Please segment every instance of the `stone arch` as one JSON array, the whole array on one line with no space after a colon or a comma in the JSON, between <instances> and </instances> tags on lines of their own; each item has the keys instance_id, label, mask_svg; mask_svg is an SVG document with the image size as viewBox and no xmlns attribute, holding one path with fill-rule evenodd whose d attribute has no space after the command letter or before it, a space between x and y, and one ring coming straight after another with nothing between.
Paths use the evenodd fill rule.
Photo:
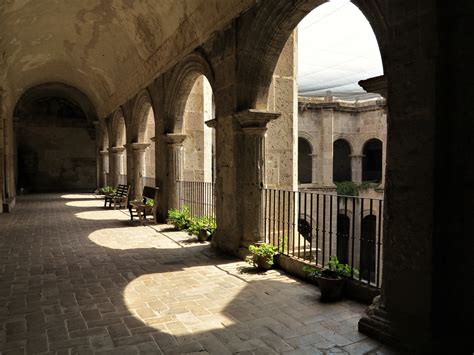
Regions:
<instances>
[{"instance_id":1,"label":"stone arch","mask_svg":"<svg viewBox=\"0 0 474 355\"><path fill-rule=\"evenodd\" d=\"M100 152L109 148L109 129L107 123L107 118L100 120L99 127L99 139L98 146Z\"/></svg>"},{"instance_id":2,"label":"stone arch","mask_svg":"<svg viewBox=\"0 0 474 355\"><path fill-rule=\"evenodd\" d=\"M362 148L362 181L368 181L379 182L382 180L383 162L383 143L380 139L372 138L365 142Z\"/></svg>"},{"instance_id":3,"label":"stone arch","mask_svg":"<svg viewBox=\"0 0 474 355\"><path fill-rule=\"evenodd\" d=\"M131 136L133 142L143 143L147 143L150 138L154 137L155 133L154 134L155 117L151 97L148 91L145 89L138 93L134 101L133 111L132 116L132 129ZM153 132L149 132L151 128Z\"/></svg>"},{"instance_id":4,"label":"stone arch","mask_svg":"<svg viewBox=\"0 0 474 355\"><path fill-rule=\"evenodd\" d=\"M125 117L122 108L118 108L113 114L111 118L110 126L109 143L111 147L121 147L126 145L127 141L127 127Z\"/></svg>"},{"instance_id":5,"label":"stone arch","mask_svg":"<svg viewBox=\"0 0 474 355\"><path fill-rule=\"evenodd\" d=\"M342 181L351 181L352 179L351 157L352 153L352 148L350 144L347 140L339 138L333 142L333 181L337 182Z\"/></svg>"},{"instance_id":6,"label":"stone arch","mask_svg":"<svg viewBox=\"0 0 474 355\"><path fill-rule=\"evenodd\" d=\"M298 183L312 183L312 175L313 165L312 167L313 160L312 156L313 152L313 147L310 141L300 135L298 138Z\"/></svg>"},{"instance_id":7,"label":"stone arch","mask_svg":"<svg viewBox=\"0 0 474 355\"><path fill-rule=\"evenodd\" d=\"M211 86L213 93L215 89L214 72L211 65L202 53L195 51L184 58L172 69L169 81L170 85L167 91L167 95L165 99L164 109L166 116L166 122L165 127L168 132L177 133L183 133L184 122L183 121L183 116L187 100L196 80L200 75L204 75Z\"/></svg>"},{"instance_id":8,"label":"stone arch","mask_svg":"<svg viewBox=\"0 0 474 355\"><path fill-rule=\"evenodd\" d=\"M11 176L12 181L7 182L12 190L15 185L19 190L40 192L57 191L89 190L97 186L97 141L98 137L96 109L88 97L81 91L75 87L59 82L47 82L29 88L22 92L15 105L13 111L14 139L12 136L12 157L14 169Z\"/></svg>"},{"instance_id":9,"label":"stone arch","mask_svg":"<svg viewBox=\"0 0 474 355\"><path fill-rule=\"evenodd\" d=\"M238 109L242 110L247 108L266 109L268 99L268 95L273 73L282 50L287 40L298 24L307 14L326 1L318 0L304 0L293 2L282 0L267 2L261 2L253 9L247 13L243 20L242 28L243 32L238 50L239 55L237 73L239 79L238 96ZM388 37L385 16L377 2L360 0L351 1L362 12L369 22L373 30L378 43L383 65L385 65L386 44Z\"/></svg>"}]
</instances>

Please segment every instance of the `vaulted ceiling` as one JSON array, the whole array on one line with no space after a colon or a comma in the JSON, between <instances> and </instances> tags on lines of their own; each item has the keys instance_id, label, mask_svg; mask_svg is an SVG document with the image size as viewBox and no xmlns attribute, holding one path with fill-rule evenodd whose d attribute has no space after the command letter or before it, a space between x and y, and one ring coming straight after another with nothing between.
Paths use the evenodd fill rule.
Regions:
<instances>
[{"instance_id":1,"label":"vaulted ceiling","mask_svg":"<svg viewBox=\"0 0 474 355\"><path fill-rule=\"evenodd\" d=\"M7 93L8 102L13 105L27 88L48 82L59 82L75 87L85 93L93 103L100 115L105 115L129 98L159 74L177 62L180 58L203 42L215 31L220 29L257 0L45 0L2 0L0 4L0 85Z\"/></svg>"}]
</instances>

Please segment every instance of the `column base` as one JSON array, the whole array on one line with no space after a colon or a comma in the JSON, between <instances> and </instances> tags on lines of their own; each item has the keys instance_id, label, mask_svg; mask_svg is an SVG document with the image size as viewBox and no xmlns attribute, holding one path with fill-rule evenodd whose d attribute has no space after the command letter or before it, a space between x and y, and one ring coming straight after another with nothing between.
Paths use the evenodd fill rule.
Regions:
<instances>
[{"instance_id":1,"label":"column base","mask_svg":"<svg viewBox=\"0 0 474 355\"><path fill-rule=\"evenodd\" d=\"M358 323L358 330L362 333L390 345L400 344L399 339L394 335L395 329L389 319L380 295L373 299L373 304L368 307L367 316L361 318Z\"/></svg>"}]
</instances>

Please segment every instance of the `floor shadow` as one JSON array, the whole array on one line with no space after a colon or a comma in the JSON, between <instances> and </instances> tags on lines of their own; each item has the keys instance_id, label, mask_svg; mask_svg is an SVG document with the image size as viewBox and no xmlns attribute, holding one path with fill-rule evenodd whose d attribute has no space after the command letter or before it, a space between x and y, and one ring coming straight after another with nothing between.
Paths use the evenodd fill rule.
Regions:
<instances>
[{"instance_id":1,"label":"floor shadow","mask_svg":"<svg viewBox=\"0 0 474 355\"><path fill-rule=\"evenodd\" d=\"M102 352L107 353L181 353L204 352L223 354L249 351L255 353L279 353L296 350L314 353L332 351L360 352L381 349L381 345L356 332L357 322L364 307L354 302L324 305L318 301L319 292L314 286L300 282L275 269L265 273L243 266L239 260L216 252L208 243L191 242L187 236L161 225L145 227L131 224L125 212L107 210L100 206L82 206L66 205L60 194L22 196L13 214L0 215L0 303L6 306L0 308L0 352L54 352L66 350L72 353ZM85 211L108 215L116 215L118 219L80 219L76 215Z\"/></svg>"}]
</instances>

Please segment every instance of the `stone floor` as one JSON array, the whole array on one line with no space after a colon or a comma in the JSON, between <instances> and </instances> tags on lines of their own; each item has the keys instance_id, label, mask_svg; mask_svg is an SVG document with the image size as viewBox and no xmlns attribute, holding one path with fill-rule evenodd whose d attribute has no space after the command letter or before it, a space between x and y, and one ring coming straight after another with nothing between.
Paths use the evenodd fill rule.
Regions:
<instances>
[{"instance_id":1,"label":"stone floor","mask_svg":"<svg viewBox=\"0 0 474 355\"><path fill-rule=\"evenodd\" d=\"M139 226L130 222L126 211L105 210L95 195L23 195L13 213L0 215L0 354L44 353L71 354L111 353L116 354L204 353L221 354L269 354L277 353L294 354L349 353L393 354L391 350L357 332L357 322L366 307L350 301L333 304L320 304L318 287L297 280L275 270L262 274L254 273L242 261L215 254L208 244L199 244L184 233L171 231L168 225Z\"/></svg>"}]
</instances>

